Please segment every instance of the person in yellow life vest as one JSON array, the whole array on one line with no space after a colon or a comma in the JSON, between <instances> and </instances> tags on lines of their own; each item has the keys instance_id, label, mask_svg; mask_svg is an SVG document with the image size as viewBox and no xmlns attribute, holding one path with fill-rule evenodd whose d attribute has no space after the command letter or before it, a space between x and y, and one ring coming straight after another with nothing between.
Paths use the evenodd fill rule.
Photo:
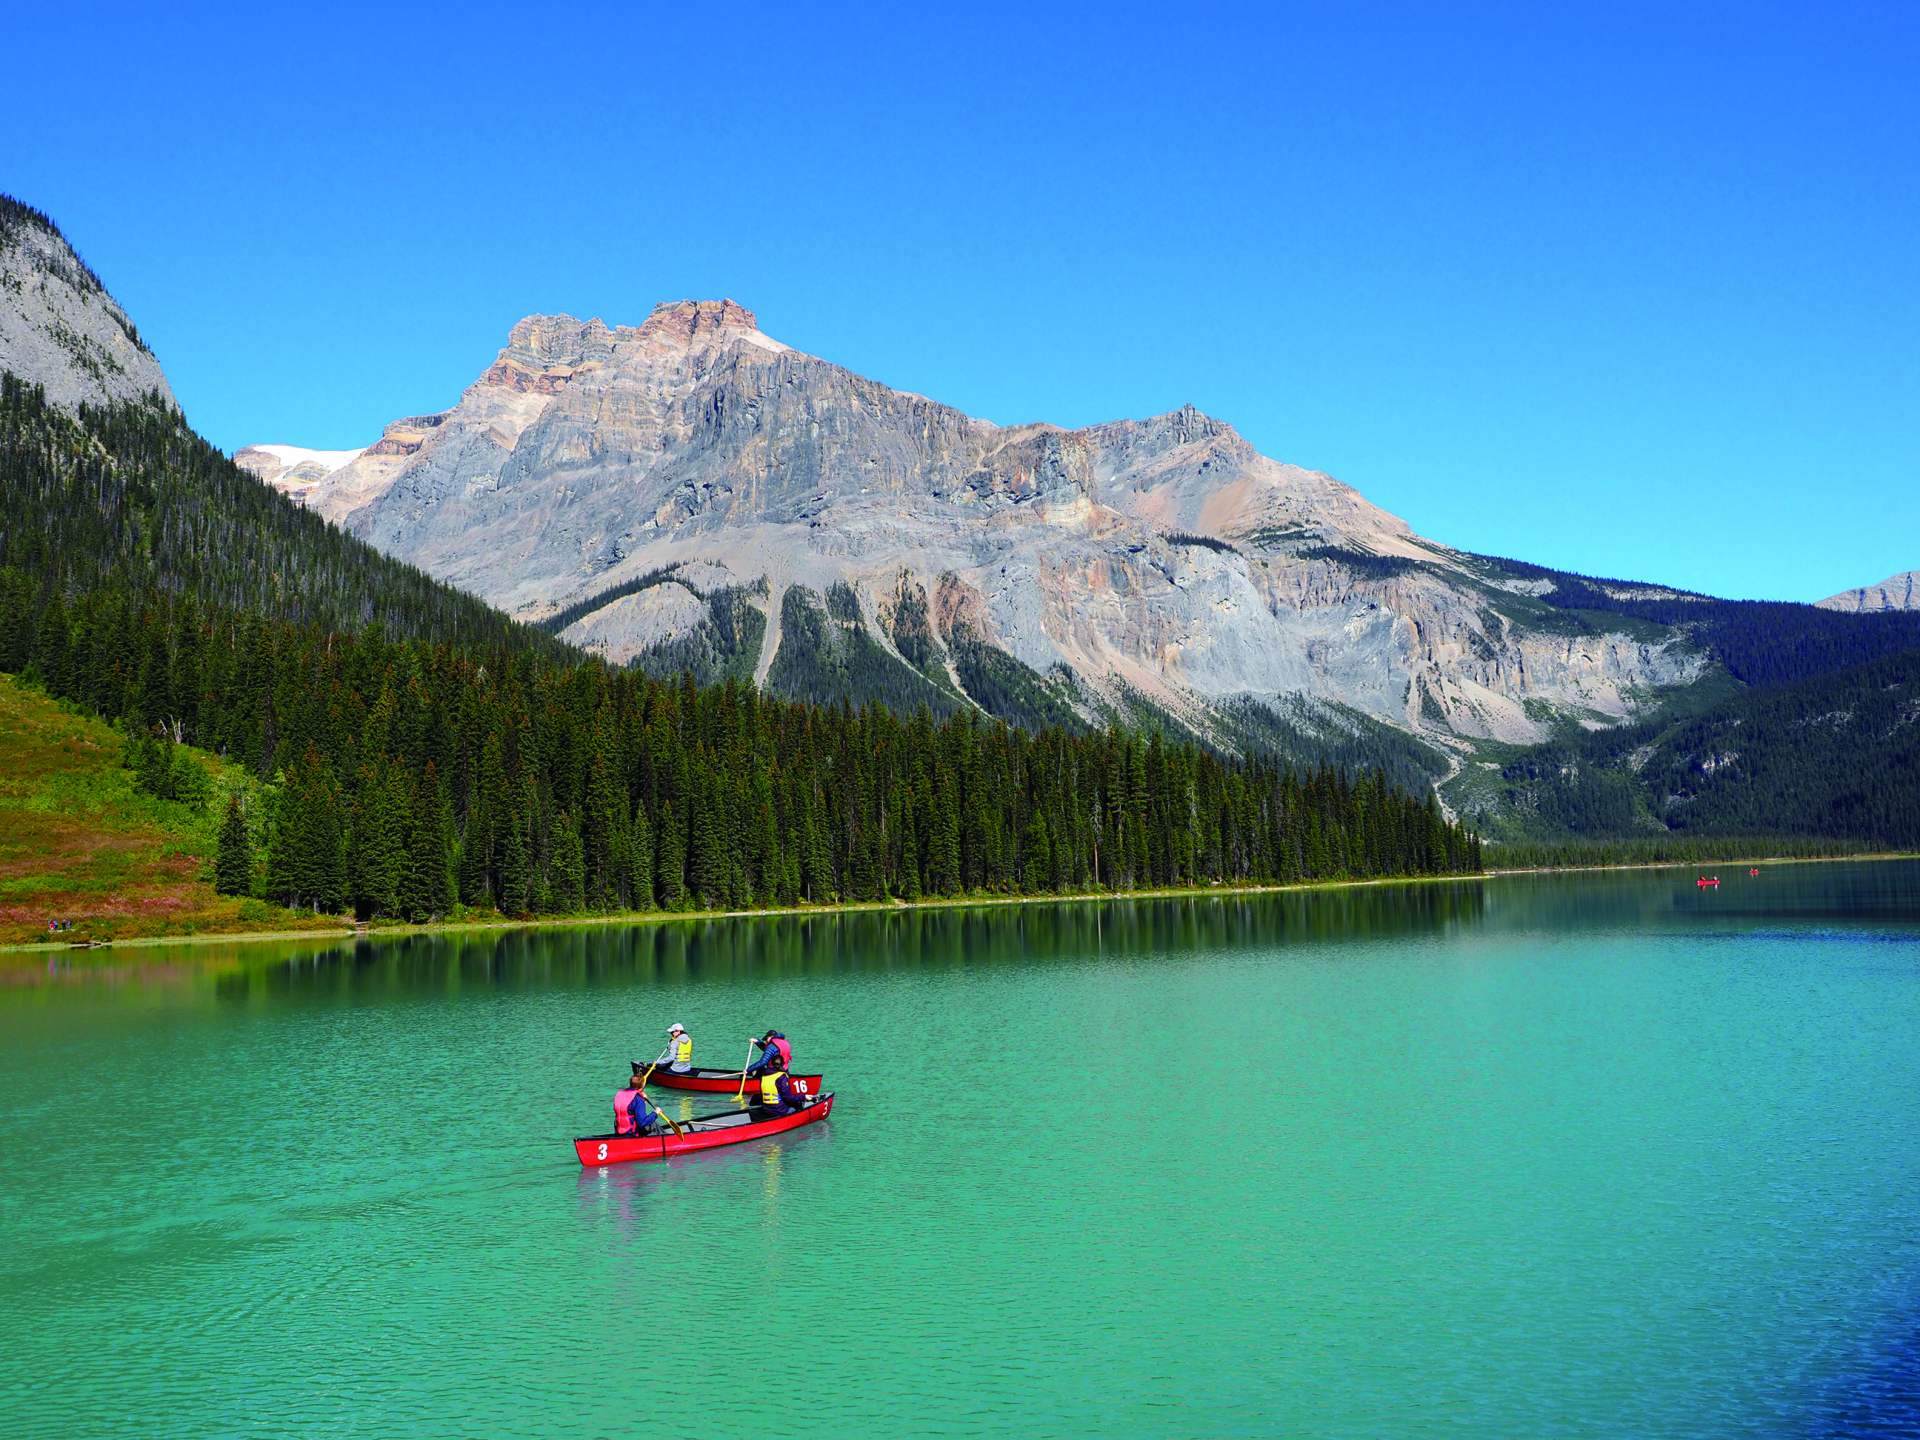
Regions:
<instances>
[{"instance_id":1,"label":"person in yellow life vest","mask_svg":"<svg viewBox=\"0 0 1920 1440\"><path fill-rule=\"evenodd\" d=\"M693 1039L677 1021L668 1029L668 1069L675 1073L687 1073L692 1069Z\"/></svg>"},{"instance_id":2,"label":"person in yellow life vest","mask_svg":"<svg viewBox=\"0 0 1920 1440\"><path fill-rule=\"evenodd\" d=\"M777 1070L761 1077L759 1084L759 1104L760 1118L775 1118L793 1113L810 1103L808 1098L794 1082L791 1075L784 1070Z\"/></svg>"}]
</instances>

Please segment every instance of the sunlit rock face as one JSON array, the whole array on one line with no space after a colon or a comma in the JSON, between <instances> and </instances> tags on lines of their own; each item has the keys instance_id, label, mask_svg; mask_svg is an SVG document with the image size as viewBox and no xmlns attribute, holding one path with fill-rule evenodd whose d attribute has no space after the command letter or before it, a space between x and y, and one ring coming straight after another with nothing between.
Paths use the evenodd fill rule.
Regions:
<instances>
[{"instance_id":1,"label":"sunlit rock face","mask_svg":"<svg viewBox=\"0 0 1920 1440\"><path fill-rule=\"evenodd\" d=\"M50 402L65 407L141 399L155 392L169 408L176 402L158 363L123 310L49 219L26 206L0 195L0 367L44 388Z\"/></svg>"},{"instance_id":2,"label":"sunlit rock face","mask_svg":"<svg viewBox=\"0 0 1920 1440\"><path fill-rule=\"evenodd\" d=\"M1555 712L1600 724L1627 716L1652 690L1697 676L1702 657L1678 642L1531 630L1498 602L1525 589L1428 540L1332 477L1264 457L1226 423L1191 409L1071 431L1043 424L997 426L787 347L762 333L752 312L728 300L662 304L637 328L549 315L528 317L450 411L398 420L375 445L323 474L255 472L376 545L529 620L568 612L565 635L622 662L709 624L714 593L741 586L764 616L750 670L764 681L782 644L783 595L850 586L862 624L883 649L967 701L967 672L952 659L960 646L985 645L1012 657L1090 718L1144 700L1203 730L1229 701L1334 700L1392 725L1429 734L1539 739Z\"/></svg>"},{"instance_id":3,"label":"sunlit rock face","mask_svg":"<svg viewBox=\"0 0 1920 1440\"><path fill-rule=\"evenodd\" d=\"M1877 584L1843 592L1816 603L1822 608L1851 612L1867 612L1920 609L1920 571L1908 571L1888 578Z\"/></svg>"}]
</instances>

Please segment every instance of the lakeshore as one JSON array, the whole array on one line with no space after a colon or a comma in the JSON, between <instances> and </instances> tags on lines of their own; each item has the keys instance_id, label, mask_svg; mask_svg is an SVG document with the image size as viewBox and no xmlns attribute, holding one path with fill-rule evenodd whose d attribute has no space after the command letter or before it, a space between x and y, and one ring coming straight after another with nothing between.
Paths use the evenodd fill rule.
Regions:
<instances>
[{"instance_id":1,"label":"lakeshore","mask_svg":"<svg viewBox=\"0 0 1920 1440\"><path fill-rule=\"evenodd\" d=\"M1471 873L1380 877L1264 885L1227 885L1012 895L988 894L902 900L843 902L817 905L674 911L654 910L522 917L479 915L418 924L395 922L341 923L265 930L197 930L186 933L153 932L94 940L0 943L0 955L206 944L237 944L303 940L347 940L427 935L665 925L708 921L1048 905L1095 904L1175 899L1253 897L1416 885L1474 883L1510 878L1663 870L1694 870L1715 866L1769 866L1891 862L1920 858L1915 852L1890 851L1832 856L1732 856L1708 860L1632 862L1570 866L1493 868Z\"/></svg>"}]
</instances>

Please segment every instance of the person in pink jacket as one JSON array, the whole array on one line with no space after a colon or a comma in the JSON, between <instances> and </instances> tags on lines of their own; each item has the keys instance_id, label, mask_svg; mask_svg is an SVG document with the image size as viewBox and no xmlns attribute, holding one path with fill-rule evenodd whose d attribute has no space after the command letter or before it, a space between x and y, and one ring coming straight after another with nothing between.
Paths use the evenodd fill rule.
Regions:
<instances>
[{"instance_id":1,"label":"person in pink jacket","mask_svg":"<svg viewBox=\"0 0 1920 1440\"><path fill-rule=\"evenodd\" d=\"M777 1030L768 1030L763 1037L750 1037L751 1043L761 1046L761 1054L749 1065L747 1073L750 1077L791 1068L791 1048L785 1036Z\"/></svg>"}]
</instances>

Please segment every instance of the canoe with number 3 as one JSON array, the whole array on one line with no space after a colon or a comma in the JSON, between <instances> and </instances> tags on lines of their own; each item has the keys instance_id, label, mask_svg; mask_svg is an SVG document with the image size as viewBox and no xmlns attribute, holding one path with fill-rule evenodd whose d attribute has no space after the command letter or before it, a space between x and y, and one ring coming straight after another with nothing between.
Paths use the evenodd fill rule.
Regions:
<instances>
[{"instance_id":1,"label":"canoe with number 3","mask_svg":"<svg viewBox=\"0 0 1920 1440\"><path fill-rule=\"evenodd\" d=\"M757 1109L724 1112L680 1122L680 1134L668 1129L665 1133L645 1136L603 1135L576 1138L573 1142L581 1165L591 1167L627 1162L664 1160L677 1155L764 1138L824 1120L832 1109L834 1097L830 1091L791 1114L767 1119L756 1119Z\"/></svg>"},{"instance_id":2,"label":"canoe with number 3","mask_svg":"<svg viewBox=\"0 0 1920 1440\"><path fill-rule=\"evenodd\" d=\"M734 1094L741 1088L742 1072L711 1069L694 1068L686 1072L675 1072L663 1067L654 1068L647 1081L648 1086L679 1090ZM823 1076L795 1074L791 1077L804 1094L820 1094ZM748 1076L746 1086L747 1093L755 1093L759 1082L757 1076Z\"/></svg>"}]
</instances>

